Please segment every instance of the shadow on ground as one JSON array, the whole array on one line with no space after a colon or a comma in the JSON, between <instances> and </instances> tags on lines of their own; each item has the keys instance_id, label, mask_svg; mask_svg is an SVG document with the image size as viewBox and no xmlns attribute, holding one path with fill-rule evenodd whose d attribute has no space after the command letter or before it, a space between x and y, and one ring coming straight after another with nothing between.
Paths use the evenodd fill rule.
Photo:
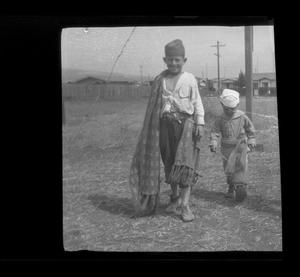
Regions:
<instances>
[{"instance_id":1,"label":"shadow on ground","mask_svg":"<svg viewBox=\"0 0 300 277\"><path fill-rule=\"evenodd\" d=\"M225 198L225 194L222 192L211 191L199 188L195 188L192 192L193 197L197 199L201 199L219 204L225 206L229 207L233 207L237 205L241 205L245 208L253 210L259 212L263 212L268 213L272 215L281 217L281 201L279 200L266 199L259 195L248 195L247 199L243 202L239 204L234 202L235 201Z\"/></svg>"},{"instance_id":2,"label":"shadow on ground","mask_svg":"<svg viewBox=\"0 0 300 277\"><path fill-rule=\"evenodd\" d=\"M109 212L110 213L119 215L122 214L128 217L131 217L134 213L134 209L132 205L131 200L127 198L121 198L113 195L97 194L93 194L86 197L90 201L92 205L98 209Z\"/></svg>"},{"instance_id":3,"label":"shadow on ground","mask_svg":"<svg viewBox=\"0 0 300 277\"><path fill-rule=\"evenodd\" d=\"M247 199L243 202L239 204L230 199L225 198L225 193L216 191L211 191L199 188L195 188L192 192L192 196L197 199L200 199L211 202L221 205L229 207L233 207L237 205L240 205L247 209L250 209L255 211L260 212L268 213L273 216L281 217L281 201L279 200L266 199L259 195L248 195ZM121 215L131 218L135 217L135 213L133 205L131 199L119 197L114 195L96 194L92 194L87 197L91 204L98 209L108 212L112 214ZM156 211L156 215L163 216L171 216L165 212L166 204L160 203Z\"/></svg>"},{"instance_id":4,"label":"shadow on ground","mask_svg":"<svg viewBox=\"0 0 300 277\"><path fill-rule=\"evenodd\" d=\"M127 198L122 198L114 195L96 194L92 194L87 197L87 198L91 203L92 205L98 209L117 215L123 215L127 217L132 218L137 217L135 213L135 211L131 199ZM155 214L155 215L166 216L170 216L165 211L167 204L164 204L160 203Z\"/></svg>"}]
</instances>

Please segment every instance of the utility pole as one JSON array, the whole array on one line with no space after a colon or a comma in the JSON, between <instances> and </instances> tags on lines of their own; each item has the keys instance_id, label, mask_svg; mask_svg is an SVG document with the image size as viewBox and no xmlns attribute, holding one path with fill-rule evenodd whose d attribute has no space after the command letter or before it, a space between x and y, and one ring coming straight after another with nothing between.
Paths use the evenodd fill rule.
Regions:
<instances>
[{"instance_id":1,"label":"utility pole","mask_svg":"<svg viewBox=\"0 0 300 277\"><path fill-rule=\"evenodd\" d=\"M248 117L252 120L252 105L253 93L252 72L252 62L253 42L253 26L245 26L245 31L244 29L245 37L245 68L246 88L246 112Z\"/></svg>"},{"instance_id":2,"label":"utility pole","mask_svg":"<svg viewBox=\"0 0 300 277\"><path fill-rule=\"evenodd\" d=\"M143 65L140 65L140 71L141 81L141 85L143 82Z\"/></svg>"},{"instance_id":3,"label":"utility pole","mask_svg":"<svg viewBox=\"0 0 300 277\"><path fill-rule=\"evenodd\" d=\"M217 45L213 45L210 47L217 47L217 55L215 52L214 56L215 54L217 57L217 62L218 78L218 94L220 94L220 69L219 58L220 56L219 51L219 47L222 47L226 45L224 44L220 44L219 40L218 42L217 40Z\"/></svg>"},{"instance_id":4,"label":"utility pole","mask_svg":"<svg viewBox=\"0 0 300 277\"><path fill-rule=\"evenodd\" d=\"M273 72L276 72L276 65L275 58L275 54L274 50L272 50L272 54L273 66Z\"/></svg>"},{"instance_id":5,"label":"utility pole","mask_svg":"<svg viewBox=\"0 0 300 277\"><path fill-rule=\"evenodd\" d=\"M259 71L259 58L257 55L256 60L256 68L255 72L258 73Z\"/></svg>"}]
</instances>

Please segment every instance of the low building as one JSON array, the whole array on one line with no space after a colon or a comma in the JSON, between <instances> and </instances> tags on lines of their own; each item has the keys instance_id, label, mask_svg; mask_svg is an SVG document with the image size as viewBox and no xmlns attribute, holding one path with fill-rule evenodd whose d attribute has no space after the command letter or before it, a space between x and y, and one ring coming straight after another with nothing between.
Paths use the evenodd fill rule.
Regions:
<instances>
[{"instance_id":1,"label":"low building","mask_svg":"<svg viewBox=\"0 0 300 277\"><path fill-rule=\"evenodd\" d=\"M220 78L220 89L222 90L227 88L228 89L237 89L237 87L236 83L238 79L236 78ZM213 85L213 87L216 91L218 88L218 78L215 78L211 80Z\"/></svg>"},{"instance_id":2,"label":"low building","mask_svg":"<svg viewBox=\"0 0 300 277\"><path fill-rule=\"evenodd\" d=\"M260 91L265 91L265 94L271 94L271 91L275 90L276 92L276 76L275 72L271 72L273 73L254 73L252 74L253 86L253 91L254 95L259 95L260 93Z\"/></svg>"},{"instance_id":3,"label":"low building","mask_svg":"<svg viewBox=\"0 0 300 277\"><path fill-rule=\"evenodd\" d=\"M102 79L94 77L89 76L84 78L83 78L73 82L71 83L76 84L84 84L88 85L101 84L106 83L106 81Z\"/></svg>"},{"instance_id":4,"label":"low building","mask_svg":"<svg viewBox=\"0 0 300 277\"><path fill-rule=\"evenodd\" d=\"M119 80L121 81L116 80L113 80L108 82L110 84L128 85L134 85L138 83L139 82L133 81L129 81Z\"/></svg>"},{"instance_id":5,"label":"low building","mask_svg":"<svg viewBox=\"0 0 300 277\"><path fill-rule=\"evenodd\" d=\"M197 81L198 87L201 88L207 87L207 79L198 77L195 77Z\"/></svg>"}]
</instances>

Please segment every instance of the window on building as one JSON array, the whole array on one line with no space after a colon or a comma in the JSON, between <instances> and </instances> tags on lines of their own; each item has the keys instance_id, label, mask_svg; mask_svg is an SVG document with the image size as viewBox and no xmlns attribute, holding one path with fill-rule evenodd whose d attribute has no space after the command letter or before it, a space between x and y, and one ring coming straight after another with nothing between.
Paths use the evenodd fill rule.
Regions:
<instances>
[{"instance_id":1,"label":"window on building","mask_svg":"<svg viewBox=\"0 0 300 277\"><path fill-rule=\"evenodd\" d=\"M256 82L253 83L253 88L256 89L258 89L258 83Z\"/></svg>"},{"instance_id":2,"label":"window on building","mask_svg":"<svg viewBox=\"0 0 300 277\"><path fill-rule=\"evenodd\" d=\"M269 85L269 83L267 82L262 82L263 87L266 87L266 89Z\"/></svg>"}]
</instances>

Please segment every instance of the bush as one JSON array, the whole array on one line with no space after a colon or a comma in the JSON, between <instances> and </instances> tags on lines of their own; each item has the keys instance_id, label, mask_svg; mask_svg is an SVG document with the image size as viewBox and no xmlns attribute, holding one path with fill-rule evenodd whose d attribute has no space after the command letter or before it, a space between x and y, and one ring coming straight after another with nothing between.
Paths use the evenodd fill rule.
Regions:
<instances>
[{"instance_id":1,"label":"bush","mask_svg":"<svg viewBox=\"0 0 300 277\"><path fill-rule=\"evenodd\" d=\"M204 88L200 88L199 90L201 97L212 96L216 96L216 92L215 89L212 90L205 87Z\"/></svg>"},{"instance_id":2,"label":"bush","mask_svg":"<svg viewBox=\"0 0 300 277\"><path fill-rule=\"evenodd\" d=\"M277 92L276 87L261 87L258 92L260 96L273 96L277 95Z\"/></svg>"},{"instance_id":3,"label":"bush","mask_svg":"<svg viewBox=\"0 0 300 277\"><path fill-rule=\"evenodd\" d=\"M240 96L245 96L246 94L246 88L244 87L242 88L240 87L237 89L240 94Z\"/></svg>"}]
</instances>

